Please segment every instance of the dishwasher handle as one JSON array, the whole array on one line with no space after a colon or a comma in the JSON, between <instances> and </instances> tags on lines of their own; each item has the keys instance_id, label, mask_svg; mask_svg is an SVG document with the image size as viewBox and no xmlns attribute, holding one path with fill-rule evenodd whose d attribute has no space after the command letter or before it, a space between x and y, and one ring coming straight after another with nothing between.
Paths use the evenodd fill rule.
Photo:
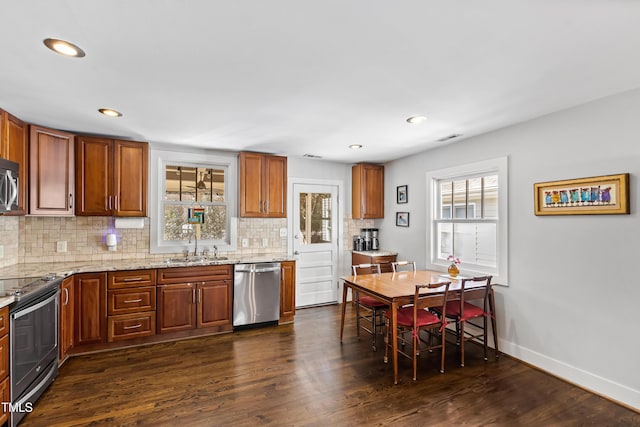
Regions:
<instances>
[{"instance_id":1,"label":"dishwasher handle","mask_svg":"<svg viewBox=\"0 0 640 427\"><path fill-rule=\"evenodd\" d=\"M280 271L280 266L266 267L244 267L246 268L236 266L235 271L235 272L248 273L258 273L275 272Z\"/></svg>"}]
</instances>

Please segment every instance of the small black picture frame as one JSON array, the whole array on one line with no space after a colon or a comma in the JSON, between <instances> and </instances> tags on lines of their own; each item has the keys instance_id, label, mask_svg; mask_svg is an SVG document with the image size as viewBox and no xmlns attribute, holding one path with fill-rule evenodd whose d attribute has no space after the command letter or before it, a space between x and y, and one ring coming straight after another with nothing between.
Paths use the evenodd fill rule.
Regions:
<instances>
[{"instance_id":1,"label":"small black picture frame","mask_svg":"<svg viewBox=\"0 0 640 427\"><path fill-rule=\"evenodd\" d=\"M400 185L402 186L397 186L397 203L400 204L407 203L408 201L408 186L406 185Z\"/></svg>"},{"instance_id":2,"label":"small black picture frame","mask_svg":"<svg viewBox=\"0 0 640 427\"><path fill-rule=\"evenodd\" d=\"M396 212L396 226L403 227L409 227L409 212Z\"/></svg>"}]
</instances>

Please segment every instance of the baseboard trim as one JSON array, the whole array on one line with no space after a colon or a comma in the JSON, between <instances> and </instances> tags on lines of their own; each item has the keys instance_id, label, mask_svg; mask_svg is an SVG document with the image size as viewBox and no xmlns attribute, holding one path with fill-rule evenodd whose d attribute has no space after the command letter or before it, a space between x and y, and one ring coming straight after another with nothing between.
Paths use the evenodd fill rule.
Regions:
<instances>
[{"instance_id":1,"label":"baseboard trim","mask_svg":"<svg viewBox=\"0 0 640 427\"><path fill-rule=\"evenodd\" d=\"M623 384L618 383L581 369L556 359L551 358L545 355L507 341L500 339L499 342L501 352L574 385L612 401L636 412L640 412L640 390L636 390Z\"/></svg>"}]
</instances>

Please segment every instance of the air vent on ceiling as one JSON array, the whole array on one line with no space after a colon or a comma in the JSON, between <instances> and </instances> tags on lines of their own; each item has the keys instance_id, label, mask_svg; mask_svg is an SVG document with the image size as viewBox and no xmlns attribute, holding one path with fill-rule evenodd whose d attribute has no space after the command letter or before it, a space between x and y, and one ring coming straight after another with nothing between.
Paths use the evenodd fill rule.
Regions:
<instances>
[{"instance_id":1,"label":"air vent on ceiling","mask_svg":"<svg viewBox=\"0 0 640 427\"><path fill-rule=\"evenodd\" d=\"M309 153L305 154L304 153L303 157L314 158L318 159L322 158L322 156L311 154L307 154Z\"/></svg>"},{"instance_id":2,"label":"air vent on ceiling","mask_svg":"<svg viewBox=\"0 0 640 427\"><path fill-rule=\"evenodd\" d=\"M446 136L437 140L439 142L443 142L448 141L455 138L462 136L461 134L452 134L447 136Z\"/></svg>"}]
</instances>

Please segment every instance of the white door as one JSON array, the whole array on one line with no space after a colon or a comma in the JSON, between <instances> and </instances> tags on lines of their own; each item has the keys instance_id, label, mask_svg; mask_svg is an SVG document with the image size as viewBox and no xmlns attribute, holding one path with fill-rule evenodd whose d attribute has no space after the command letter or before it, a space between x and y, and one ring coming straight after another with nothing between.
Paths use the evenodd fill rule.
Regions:
<instances>
[{"instance_id":1,"label":"white door","mask_svg":"<svg viewBox=\"0 0 640 427\"><path fill-rule=\"evenodd\" d=\"M338 187L333 185L307 184L301 184L293 183L294 196L293 205L293 250L297 261L296 282L296 306L300 307L337 302L338 231L339 220L338 207Z\"/></svg>"}]
</instances>

